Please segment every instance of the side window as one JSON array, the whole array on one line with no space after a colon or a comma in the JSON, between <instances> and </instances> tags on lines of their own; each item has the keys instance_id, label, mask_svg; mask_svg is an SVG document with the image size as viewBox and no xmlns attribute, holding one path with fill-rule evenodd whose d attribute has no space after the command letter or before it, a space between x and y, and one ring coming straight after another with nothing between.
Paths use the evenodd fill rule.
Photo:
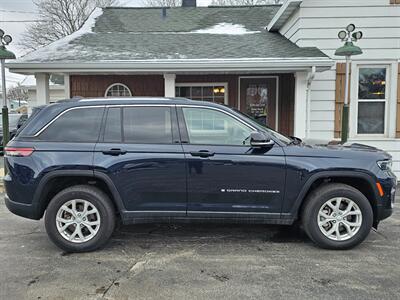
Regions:
<instances>
[{"instance_id":1,"label":"side window","mask_svg":"<svg viewBox=\"0 0 400 300\"><path fill-rule=\"evenodd\" d=\"M123 130L123 141L127 143L157 143L159 144L172 143L171 107L124 107L122 116Z\"/></svg>"},{"instance_id":2,"label":"side window","mask_svg":"<svg viewBox=\"0 0 400 300\"><path fill-rule=\"evenodd\" d=\"M63 114L46 128L38 137L42 140L48 141L71 142L96 142L98 138L102 116L104 108L92 107L94 108L80 108L71 110Z\"/></svg>"},{"instance_id":3,"label":"side window","mask_svg":"<svg viewBox=\"0 0 400 300\"><path fill-rule=\"evenodd\" d=\"M107 142L113 142L118 143L122 142L122 134L121 119L122 109L120 108L109 108L108 110L104 131L104 141Z\"/></svg>"},{"instance_id":4,"label":"side window","mask_svg":"<svg viewBox=\"0 0 400 300\"><path fill-rule=\"evenodd\" d=\"M188 132L189 138L191 144L225 145L249 145L249 136L253 130L236 119L222 112L210 109L200 108L183 108L183 111Z\"/></svg>"}]
</instances>

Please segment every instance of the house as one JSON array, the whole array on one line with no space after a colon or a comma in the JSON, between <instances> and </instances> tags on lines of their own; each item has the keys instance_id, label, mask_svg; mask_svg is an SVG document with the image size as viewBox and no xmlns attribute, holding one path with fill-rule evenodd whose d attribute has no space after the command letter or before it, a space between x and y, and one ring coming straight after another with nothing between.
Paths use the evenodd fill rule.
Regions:
<instances>
[{"instance_id":1,"label":"house","mask_svg":"<svg viewBox=\"0 0 400 300\"><path fill-rule=\"evenodd\" d=\"M34 76L27 76L21 81L20 86L21 88L27 91L28 95L28 102L31 103L37 103L37 92L36 81ZM63 84L57 84L53 82L50 79L49 84L49 102L51 103L55 102L59 100L65 99L65 88Z\"/></svg>"},{"instance_id":2,"label":"house","mask_svg":"<svg viewBox=\"0 0 400 300\"><path fill-rule=\"evenodd\" d=\"M283 4L247 7L195 7L195 1L183 1L183 8L108 8L95 10L79 31L8 64L11 72L36 75L37 105L49 102L49 74L64 74L65 97L142 96L180 96L203 101L210 101L227 104L249 114L284 134L313 139L332 140L340 138L341 111L344 95L344 69L343 58L334 56L335 49L343 45L336 35L351 22L364 32L364 37L358 44L365 54L354 57L351 66L350 95L350 141L363 143L385 149L393 155L395 172L400 176L400 86L399 82L400 34L400 7L397 0L286 0Z\"/></svg>"}]
</instances>

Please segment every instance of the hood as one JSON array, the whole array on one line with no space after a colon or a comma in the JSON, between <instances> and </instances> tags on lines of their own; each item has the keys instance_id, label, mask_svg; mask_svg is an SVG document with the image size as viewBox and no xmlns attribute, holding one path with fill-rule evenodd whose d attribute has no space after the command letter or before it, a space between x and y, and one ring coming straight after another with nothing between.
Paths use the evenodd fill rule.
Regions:
<instances>
[{"instance_id":1,"label":"hood","mask_svg":"<svg viewBox=\"0 0 400 300\"><path fill-rule=\"evenodd\" d=\"M368 156L372 159L379 159L383 160L392 158L390 154L376 147L364 144L358 143L351 143L349 142L344 144L333 144L327 141L319 140L306 140L298 146L298 151L300 155L309 156L329 157L340 158L353 158L355 159Z\"/></svg>"}]
</instances>

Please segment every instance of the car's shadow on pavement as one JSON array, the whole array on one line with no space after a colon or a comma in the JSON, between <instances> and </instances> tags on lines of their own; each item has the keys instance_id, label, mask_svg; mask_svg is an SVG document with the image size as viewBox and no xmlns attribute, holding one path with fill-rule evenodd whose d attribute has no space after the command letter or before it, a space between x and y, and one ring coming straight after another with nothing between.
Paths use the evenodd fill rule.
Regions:
<instances>
[{"instance_id":1,"label":"car's shadow on pavement","mask_svg":"<svg viewBox=\"0 0 400 300\"><path fill-rule=\"evenodd\" d=\"M122 244L137 243L150 243L155 245L159 243L165 244L200 243L206 243L210 244L230 242L229 243L261 242L272 243L312 243L302 229L298 226L258 225L244 224L199 224L142 224L119 226L112 237L112 242L108 245L111 247Z\"/></svg>"}]
</instances>

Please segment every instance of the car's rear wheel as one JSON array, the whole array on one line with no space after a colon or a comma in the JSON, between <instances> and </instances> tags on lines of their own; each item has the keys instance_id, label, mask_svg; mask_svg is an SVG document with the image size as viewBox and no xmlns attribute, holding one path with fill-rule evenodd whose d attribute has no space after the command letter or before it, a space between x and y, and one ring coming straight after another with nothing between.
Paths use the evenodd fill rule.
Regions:
<instances>
[{"instance_id":1,"label":"car's rear wheel","mask_svg":"<svg viewBox=\"0 0 400 300\"><path fill-rule=\"evenodd\" d=\"M358 190L350 186L343 184L327 184L313 191L306 200L304 208L302 212L302 224L307 234L315 243L321 247L329 249L349 249L361 243L368 235L372 227L373 219L373 213L372 208L367 198Z\"/></svg>"},{"instance_id":2,"label":"car's rear wheel","mask_svg":"<svg viewBox=\"0 0 400 300\"><path fill-rule=\"evenodd\" d=\"M115 210L108 196L97 188L90 186L80 185L67 188L58 193L50 202L46 211L45 220L45 224L46 230L51 240L60 248L68 252L79 252L92 251L97 249L104 245L109 239L115 227Z\"/></svg>"}]
</instances>

